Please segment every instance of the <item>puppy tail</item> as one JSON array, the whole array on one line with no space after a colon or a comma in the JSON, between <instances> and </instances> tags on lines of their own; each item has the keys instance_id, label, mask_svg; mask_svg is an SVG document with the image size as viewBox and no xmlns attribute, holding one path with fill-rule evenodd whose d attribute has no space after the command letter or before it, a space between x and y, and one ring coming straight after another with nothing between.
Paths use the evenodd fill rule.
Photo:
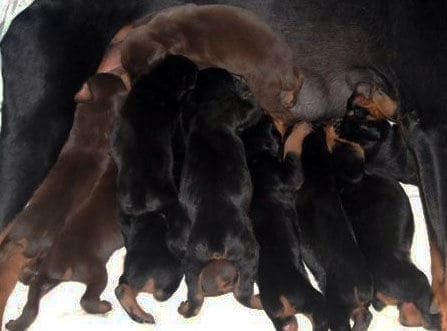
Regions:
<instances>
[{"instance_id":1,"label":"puppy tail","mask_svg":"<svg viewBox=\"0 0 447 331\"><path fill-rule=\"evenodd\" d=\"M138 323L142 323L155 324L155 320L153 316L142 309L138 303L136 299L138 292L127 284L121 283L115 290L115 294L121 305L131 319Z\"/></svg>"}]
</instances>

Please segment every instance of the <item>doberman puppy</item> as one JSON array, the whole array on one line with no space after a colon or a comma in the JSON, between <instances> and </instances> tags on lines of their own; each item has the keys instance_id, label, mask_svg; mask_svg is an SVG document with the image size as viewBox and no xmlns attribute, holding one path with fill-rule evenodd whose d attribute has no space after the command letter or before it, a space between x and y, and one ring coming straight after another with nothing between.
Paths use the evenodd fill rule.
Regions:
<instances>
[{"instance_id":1,"label":"doberman puppy","mask_svg":"<svg viewBox=\"0 0 447 331\"><path fill-rule=\"evenodd\" d=\"M257 270L259 248L252 230L252 225L248 215L252 192L250 176L246 162L244 147L238 134L258 120L262 114L261 110L254 101L246 85L232 77L229 73L221 69L207 69L200 72L196 89L188 95L183 111L183 123L186 135L186 150L179 195L181 201L187 209L192 225L184 260L185 277L188 288L187 300L180 305L179 313L186 317L197 316L204 301L204 294L201 282L203 268L211 262L223 259L232 263L238 271L238 277L233 292L236 299L245 306L260 308L259 298L253 296L253 285Z\"/></svg>"},{"instance_id":2,"label":"doberman puppy","mask_svg":"<svg viewBox=\"0 0 447 331\"><path fill-rule=\"evenodd\" d=\"M192 62L182 56L168 56L155 68L149 73L141 76L136 80L123 108L121 120L116 132L113 145L113 156L118 168L118 198L120 210L120 221L125 239L127 253L124 264L124 272L120 279L120 283L115 292L122 306L133 320L142 323L155 323L153 316L143 311L135 300L138 293L143 291L152 293L157 300L165 300L171 296L178 287L183 275L180 259L184 253L187 239L189 220L185 211L178 201L178 195L174 175L174 166L180 167L182 163L174 159L176 136L179 129L180 101L183 95L194 86L198 69Z\"/></svg>"},{"instance_id":3,"label":"doberman puppy","mask_svg":"<svg viewBox=\"0 0 447 331\"><path fill-rule=\"evenodd\" d=\"M363 150L365 159L364 170L369 174L413 185L417 185L417 168L413 156L411 155L404 137L403 126L396 122L399 116L398 107L400 107L392 87L387 86L386 81L376 79L374 82L363 82L355 85L353 93L348 101L346 114L334 123L339 138L359 144Z\"/></svg>"},{"instance_id":4,"label":"doberman puppy","mask_svg":"<svg viewBox=\"0 0 447 331\"><path fill-rule=\"evenodd\" d=\"M79 103L75 115L74 124L69 137L62 150L58 160L43 183L34 194L27 206L5 230L2 234L2 240L0 250L1 301L0 305L2 314L7 300L23 269L28 263L31 270L43 260L51 246L59 236L65 224L87 206L83 204L84 200L96 191L98 182L110 166L109 157L109 137L119 110L127 93L125 87L117 77L110 74L99 74L90 78L87 83L91 99L88 103ZM79 237L73 233L73 238L75 242ZM62 248L60 254L66 253L66 248ZM107 220L107 225L117 218L113 217L112 221ZM82 244L83 249L88 244ZM94 255L96 250L91 250ZM74 262L70 258L69 263ZM53 249L54 254L58 251ZM108 207L104 209L114 209ZM66 235L71 238L71 234Z\"/></svg>"},{"instance_id":5,"label":"doberman puppy","mask_svg":"<svg viewBox=\"0 0 447 331\"><path fill-rule=\"evenodd\" d=\"M281 38L277 36L271 28L252 12L236 7L224 5L201 5L190 4L169 8L143 18L133 24L133 28L128 34L121 47L121 59L124 69L134 78L147 71L167 54L183 55L203 67L218 67L245 78L249 87L265 110L278 120L286 120L292 118L292 113L288 111L296 104L297 98L303 79L294 64L291 50Z\"/></svg>"},{"instance_id":6,"label":"doberman puppy","mask_svg":"<svg viewBox=\"0 0 447 331\"><path fill-rule=\"evenodd\" d=\"M303 145L302 161L305 180L297 195L296 208L298 215L297 226L302 236L302 254L304 261L315 276L318 283L326 298L330 325L331 330L351 330L350 317L354 320L353 331L367 330L372 317L368 307L373 295L372 277L368 270L366 261L357 244L352 229L343 210L333 171L333 164L329 153L334 144L331 132L320 127L306 138Z\"/></svg>"},{"instance_id":7,"label":"doberman puppy","mask_svg":"<svg viewBox=\"0 0 447 331\"><path fill-rule=\"evenodd\" d=\"M408 197L397 181L372 174L360 173L350 174L351 169L360 169L363 165L363 156L367 156L368 152L379 149L379 144L388 144L388 132L395 129L387 120L375 118L365 109L357 105L351 105L337 132L340 137L348 137L360 143L361 147L365 146L367 152L362 155L339 140L335 146L333 156L339 160L339 165L348 165L336 169L344 209L353 227L360 248L366 259L374 279L375 291L374 307L379 311L387 304L397 305L400 311L399 321L406 326L422 326L426 328L440 329L439 315L431 314L430 309L432 296L428 279L411 261L410 253L414 230L414 221ZM386 134L384 139L381 134ZM356 161L357 165L353 166Z\"/></svg>"},{"instance_id":8,"label":"doberman puppy","mask_svg":"<svg viewBox=\"0 0 447 331\"><path fill-rule=\"evenodd\" d=\"M283 161L279 151L280 140L278 132L273 132L274 128L270 120L265 119L254 127L247 129L243 135L247 158L253 184L253 195L250 214L253 223L255 234L260 246L260 252L257 282L259 287L262 306L278 331L287 330L287 331L298 330L297 320L294 315L298 313L306 314L312 320L315 330L328 330L325 302L324 298L309 282L302 260L298 238L293 224L296 218L295 201L297 191L303 183L303 176L300 158L302 143L307 134L311 132L311 127L308 123L297 124L285 142L285 157Z\"/></svg>"},{"instance_id":9,"label":"doberman puppy","mask_svg":"<svg viewBox=\"0 0 447 331\"><path fill-rule=\"evenodd\" d=\"M112 160L108 156L103 172L99 177L92 191L74 212L67 218L64 229L50 249L48 254L37 268L37 272L31 282L27 302L21 315L15 320L9 321L6 325L7 329L16 331L24 330L30 326L38 314L40 299L53 288L64 281L78 281L86 284L87 288L81 299L81 305L86 312L93 314L104 314L111 310L110 302L100 300L100 296L107 284L107 276L106 263L115 250L123 246L123 240L117 220L116 195L116 169Z\"/></svg>"}]
</instances>

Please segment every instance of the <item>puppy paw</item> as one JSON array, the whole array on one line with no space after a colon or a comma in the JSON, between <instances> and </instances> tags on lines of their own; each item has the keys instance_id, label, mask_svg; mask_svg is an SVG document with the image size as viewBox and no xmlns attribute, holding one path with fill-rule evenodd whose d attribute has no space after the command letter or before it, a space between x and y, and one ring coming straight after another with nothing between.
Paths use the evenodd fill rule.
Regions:
<instances>
[{"instance_id":1,"label":"puppy paw","mask_svg":"<svg viewBox=\"0 0 447 331\"><path fill-rule=\"evenodd\" d=\"M185 301L181 303L178 309L178 313L182 315L185 318L190 318L195 316L198 315L199 312L201 307L200 306L196 306L189 302L189 301Z\"/></svg>"},{"instance_id":2,"label":"puppy paw","mask_svg":"<svg viewBox=\"0 0 447 331\"><path fill-rule=\"evenodd\" d=\"M91 314L104 314L112 310L112 306L110 302L106 301L88 300L81 300L81 305L84 310L88 313Z\"/></svg>"},{"instance_id":3,"label":"puppy paw","mask_svg":"<svg viewBox=\"0 0 447 331\"><path fill-rule=\"evenodd\" d=\"M26 327L18 320L11 320L5 324L5 328L8 330L13 331L22 331L26 329Z\"/></svg>"}]
</instances>

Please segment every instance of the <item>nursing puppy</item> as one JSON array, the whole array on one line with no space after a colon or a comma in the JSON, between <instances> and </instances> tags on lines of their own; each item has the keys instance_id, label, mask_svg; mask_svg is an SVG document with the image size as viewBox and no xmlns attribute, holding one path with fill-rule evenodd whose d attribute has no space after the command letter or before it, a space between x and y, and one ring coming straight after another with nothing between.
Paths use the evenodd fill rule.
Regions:
<instances>
[{"instance_id":1,"label":"nursing puppy","mask_svg":"<svg viewBox=\"0 0 447 331\"><path fill-rule=\"evenodd\" d=\"M279 153L279 133L275 132L270 120L266 119L253 128L247 129L243 136L247 158L253 184L253 196L250 214L253 223L255 234L260 246L260 251L257 281L259 287L262 306L278 331L287 330L287 331L298 330L298 325L294 314L303 313L313 321L314 330L328 330L325 301L322 295L312 287L308 279L302 260L299 238L294 226L296 216L295 203L296 193L304 181L300 157L301 153L302 143L307 134L311 132L310 124L304 123L297 125L287 139L285 145L285 156L283 161Z\"/></svg>"},{"instance_id":2,"label":"nursing puppy","mask_svg":"<svg viewBox=\"0 0 447 331\"><path fill-rule=\"evenodd\" d=\"M40 299L61 282L70 281L78 281L86 284L87 288L81 299L81 305L86 312L93 314L104 314L112 309L110 302L100 300L100 296L107 284L108 277L106 268L106 264L113 252L123 246L123 241L119 225L117 221L116 194L116 168L109 156L104 162L105 168L98 178L92 191L75 211L67 218L64 228L37 269L36 273L31 282L27 301L22 313L16 320L9 321L6 325L7 329L16 331L28 328L35 319L38 313ZM108 115L113 118L112 114Z\"/></svg>"},{"instance_id":3,"label":"nursing puppy","mask_svg":"<svg viewBox=\"0 0 447 331\"><path fill-rule=\"evenodd\" d=\"M115 120L126 94L126 90L118 78L110 74L99 74L90 78L86 84L87 90L90 94L90 102L78 103L75 114L74 123L68 139L63 147L56 163L45 180L33 195L27 206L10 224L1 235L0 258L0 313L2 314L7 300L25 266L29 264L28 273L32 275L36 266L43 260L52 245L63 229L67 216L78 212L85 198L92 193L101 177L109 166L109 137Z\"/></svg>"},{"instance_id":4,"label":"nursing puppy","mask_svg":"<svg viewBox=\"0 0 447 331\"><path fill-rule=\"evenodd\" d=\"M279 120L288 120L292 118L292 113L288 111L296 104L298 93L304 80L294 65L292 52L282 39L277 36L269 26L254 14L241 8L222 5L206 5L200 6L189 4L163 10L134 23L133 28L128 34L121 47L121 59L123 67L133 79L150 70L154 65L168 54L184 55L202 67L218 67L245 78L249 87L262 106L270 115Z\"/></svg>"},{"instance_id":5,"label":"nursing puppy","mask_svg":"<svg viewBox=\"0 0 447 331\"><path fill-rule=\"evenodd\" d=\"M318 283L326 297L329 320L331 330L351 330L350 317L354 320L353 330L358 331L367 329L372 318L371 314L367 309L373 295L373 289L372 278L365 259L357 245L352 229L344 213L333 173L333 165L329 152L334 144L333 130L325 130L319 128L305 139L303 147L302 159L305 181L298 193L296 208L298 214L297 225L302 235L302 251L303 259L315 276Z\"/></svg>"},{"instance_id":6,"label":"nursing puppy","mask_svg":"<svg viewBox=\"0 0 447 331\"><path fill-rule=\"evenodd\" d=\"M417 169L414 157L411 153L404 138L403 126L395 123L399 116L400 105L391 87L387 87L384 81L375 81L377 82L360 83L356 85L347 105L347 111L342 119L337 120L334 125L339 138L360 144L365 154L364 171L369 174L418 186Z\"/></svg>"},{"instance_id":7,"label":"nursing puppy","mask_svg":"<svg viewBox=\"0 0 447 331\"><path fill-rule=\"evenodd\" d=\"M142 76L135 82L127 100L123 107L122 117L114 138L113 156L118 168L118 196L120 212L120 221L125 239L127 253L124 264L124 272L120 279L120 283L115 292L122 306L133 320L143 323L154 323L153 316L143 311L135 299L139 292L152 292L157 300L167 300L177 288L183 275L180 259L185 252L189 223L186 212L179 203L177 189L174 176L174 166L182 166L174 157L174 145L179 128L178 124L180 101L184 93L194 86L197 72L196 66L186 58L178 56L168 56L151 72Z\"/></svg>"},{"instance_id":8,"label":"nursing puppy","mask_svg":"<svg viewBox=\"0 0 447 331\"><path fill-rule=\"evenodd\" d=\"M241 82L237 81L227 72L221 69L208 69L200 72L196 89L188 95L182 116L186 135L186 152L180 187L180 199L186 208L192 223L191 230L184 259L184 267L188 291L187 300L180 305L179 313L186 317L197 316L204 301L204 294L201 280L203 268L214 261L223 259L232 263L238 271L238 277L233 292L236 299L245 306L260 308L260 302L253 294L253 285L257 270L258 256L258 247L248 214L252 191L250 176L246 162L244 146L238 134L258 120L262 113L251 97L248 88Z\"/></svg>"},{"instance_id":9,"label":"nursing puppy","mask_svg":"<svg viewBox=\"0 0 447 331\"><path fill-rule=\"evenodd\" d=\"M343 162L347 160L356 160L355 151L339 142L334 149L334 156L339 162L337 169L339 184L343 206L349 219L352 224L359 246L368 262L369 268L373 275L375 288L375 298L372 305L379 311L386 305L397 305L400 312L399 320L404 326L421 327L432 329L440 329L439 315L429 313L432 298L430 286L427 278L411 261L411 246L414 233L414 221L409 200L405 192L398 182L390 179L368 174L350 176L350 171L363 165L362 159L357 158L358 166L352 167L352 162ZM366 143L369 150L379 148L382 143L386 144L387 140L382 138L380 134L385 126L390 126L386 120L374 119L358 109L354 111L349 110L340 127L340 136L345 133L343 129L349 129L351 134L358 125L357 133L362 133L356 138L360 140L363 135L364 142L371 137L375 137L375 146L370 138Z\"/></svg>"}]
</instances>

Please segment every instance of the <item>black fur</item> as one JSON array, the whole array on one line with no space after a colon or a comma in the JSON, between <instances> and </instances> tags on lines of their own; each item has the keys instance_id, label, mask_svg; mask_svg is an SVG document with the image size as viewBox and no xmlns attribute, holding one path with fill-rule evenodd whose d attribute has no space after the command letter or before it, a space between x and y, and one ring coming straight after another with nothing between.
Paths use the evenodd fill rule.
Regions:
<instances>
[{"instance_id":1,"label":"black fur","mask_svg":"<svg viewBox=\"0 0 447 331\"><path fill-rule=\"evenodd\" d=\"M373 295L372 277L368 270L366 261L357 245L352 229L343 211L333 172L333 166L329 152L326 145L325 134L321 128L308 136L304 142L302 160L305 177L304 183L298 193L296 204L298 216L297 223L302 235L302 245L303 259L315 276L319 285L326 297L331 330L351 330L349 322L350 318L354 318L354 325L353 330L366 330L372 317L367 307Z\"/></svg>"},{"instance_id":2,"label":"black fur","mask_svg":"<svg viewBox=\"0 0 447 331\"><path fill-rule=\"evenodd\" d=\"M132 317L140 321L151 322L151 318L134 312L125 302L134 296L122 294L124 288L133 294L139 291L151 291L157 299L168 299L177 288L183 273L180 267L180 257L187 233L183 229L188 227L189 222L186 214L179 202L174 175L174 160L173 145L179 125L179 110L181 99L188 90L193 88L196 80L197 68L192 62L183 57L169 56L150 73L139 78L135 83L123 107L121 119L116 130L113 146L113 156L118 168L118 197L120 216L126 247L128 251L124 265L124 271L117 294L123 306ZM181 162L177 162L177 166L181 166Z\"/></svg>"},{"instance_id":3,"label":"black fur","mask_svg":"<svg viewBox=\"0 0 447 331\"><path fill-rule=\"evenodd\" d=\"M295 207L296 192L302 184L303 178L300 155L290 151L282 162L279 149L280 143L278 135L270 120L266 118L253 128L247 129L243 136L247 158L253 184L253 196L250 214L253 223L255 234L260 246L260 252L257 282L263 307L277 330L288 330L299 329L294 314L302 313L311 318L314 326L314 330L328 330L325 301L322 295L311 286L302 262L301 252L297 235L294 228L294 221L297 217ZM287 307L281 300L287 301Z\"/></svg>"},{"instance_id":4,"label":"black fur","mask_svg":"<svg viewBox=\"0 0 447 331\"><path fill-rule=\"evenodd\" d=\"M258 255L258 245L255 239L248 213L251 200L252 188L249 172L246 164L244 146L237 133L254 123L261 116L261 111L254 101L245 97L249 91L243 83L235 80L229 73L220 69L208 69L200 72L196 88L188 97L183 113L186 136L186 151L180 189L180 199L187 210L192 223L192 227L187 246L184 262L186 281L188 288L188 300L179 307L179 312L186 317L194 316L198 313L203 303L203 293L200 279L202 270L208 263L215 259L225 259L233 263L239 274L238 280L234 288L234 294L238 301L247 306L251 306L254 279L257 271Z\"/></svg>"},{"instance_id":5,"label":"black fur","mask_svg":"<svg viewBox=\"0 0 447 331\"><path fill-rule=\"evenodd\" d=\"M348 218L352 225L359 246L366 259L374 280L375 294L374 307L380 311L386 304L381 296L395 301L401 311L400 322L405 325L412 326L422 326L432 329L440 329L439 315L430 315L430 308L432 296L428 279L411 261L411 248L414 232L414 220L408 196L398 182L384 176L370 175L362 171L363 165L368 171L368 155L373 151L388 151L388 145L382 149L380 145L389 143L388 138L382 139L382 134L395 129L385 120L368 120L363 110L358 108L353 111L349 110L340 128L340 134L356 140L365 149L367 161L365 165L363 159L347 145L342 144L336 147L333 156L342 164L348 161L349 167L336 167L337 178L343 206ZM420 312L422 318L410 321L405 311L407 304L413 304ZM349 174L349 169L356 169Z\"/></svg>"}]
</instances>

